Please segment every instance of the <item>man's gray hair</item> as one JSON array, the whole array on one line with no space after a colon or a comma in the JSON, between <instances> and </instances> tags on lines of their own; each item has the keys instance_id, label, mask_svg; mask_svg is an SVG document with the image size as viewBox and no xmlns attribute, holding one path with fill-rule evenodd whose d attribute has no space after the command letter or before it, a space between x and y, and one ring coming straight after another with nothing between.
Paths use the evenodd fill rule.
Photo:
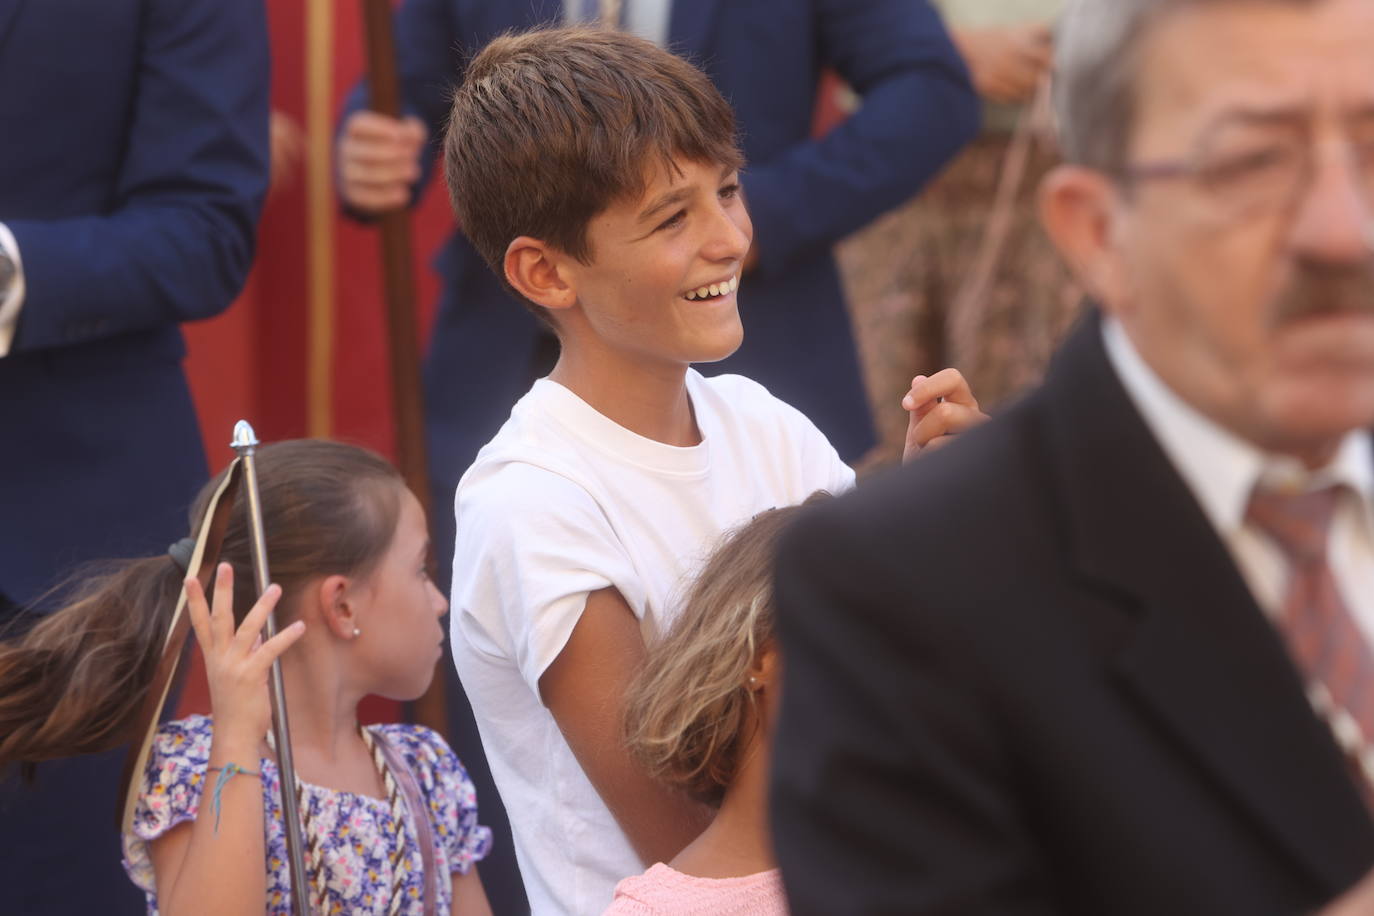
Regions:
<instances>
[{"instance_id":1,"label":"man's gray hair","mask_svg":"<svg viewBox=\"0 0 1374 916\"><path fill-rule=\"evenodd\" d=\"M1124 168L1136 112L1136 96L1141 46L1150 29L1166 14L1186 8L1223 3L1279 2L1311 4L1315 0L1073 0L1060 21L1056 37L1054 99L1060 144L1066 160L1113 174Z\"/></svg>"}]
</instances>

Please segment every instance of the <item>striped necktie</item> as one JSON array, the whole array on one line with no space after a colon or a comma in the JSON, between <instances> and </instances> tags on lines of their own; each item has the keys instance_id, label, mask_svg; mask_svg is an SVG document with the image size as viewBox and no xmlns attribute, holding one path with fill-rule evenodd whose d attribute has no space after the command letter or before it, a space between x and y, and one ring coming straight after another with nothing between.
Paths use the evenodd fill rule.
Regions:
<instances>
[{"instance_id":1,"label":"striped necktie","mask_svg":"<svg viewBox=\"0 0 1374 916\"><path fill-rule=\"evenodd\" d=\"M1252 495L1247 518L1270 537L1288 559L1290 572L1279 621L1291 654L1305 676L1313 705L1328 723L1339 746L1347 756L1367 804L1374 812L1374 657L1368 640L1344 603L1328 561L1327 544L1331 521L1344 489L1338 485L1310 492L1285 493L1259 486Z\"/></svg>"}]
</instances>

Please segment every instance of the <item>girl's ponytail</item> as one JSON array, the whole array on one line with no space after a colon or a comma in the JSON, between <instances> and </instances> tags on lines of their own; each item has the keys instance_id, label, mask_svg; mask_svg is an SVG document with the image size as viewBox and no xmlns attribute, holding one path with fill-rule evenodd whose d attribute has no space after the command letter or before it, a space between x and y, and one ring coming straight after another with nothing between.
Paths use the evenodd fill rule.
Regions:
<instances>
[{"instance_id":1,"label":"girl's ponytail","mask_svg":"<svg viewBox=\"0 0 1374 916\"><path fill-rule=\"evenodd\" d=\"M86 581L65 606L40 620L21 636L0 642L0 771L15 763L33 763L64 756L108 750L123 741L155 674L184 574L170 555L123 562Z\"/></svg>"}]
</instances>

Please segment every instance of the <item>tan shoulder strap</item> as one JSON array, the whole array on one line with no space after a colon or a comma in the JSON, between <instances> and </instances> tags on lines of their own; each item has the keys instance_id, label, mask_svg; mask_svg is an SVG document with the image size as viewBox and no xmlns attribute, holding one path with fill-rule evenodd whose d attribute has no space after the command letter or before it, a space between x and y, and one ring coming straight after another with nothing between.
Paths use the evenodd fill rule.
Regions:
<instances>
[{"instance_id":1,"label":"tan shoulder strap","mask_svg":"<svg viewBox=\"0 0 1374 916\"><path fill-rule=\"evenodd\" d=\"M141 786L140 776L147 764L151 746L168 693L177 673L190 627L189 615L186 611L187 595L182 588L168 630L158 668L129 737L131 742L121 781L120 806L118 816L121 835L131 828ZM208 593L241 478L239 458L230 464L207 507L188 567L188 573L197 577Z\"/></svg>"},{"instance_id":2,"label":"tan shoulder strap","mask_svg":"<svg viewBox=\"0 0 1374 916\"><path fill-rule=\"evenodd\" d=\"M429 817L430 809L422 794L415 774L400 748L391 742L383 729L377 729L373 734L378 746L385 756L398 788L405 799L416 828L416 840L422 857L424 877L424 913L429 916L436 912L436 866L433 833Z\"/></svg>"}]
</instances>

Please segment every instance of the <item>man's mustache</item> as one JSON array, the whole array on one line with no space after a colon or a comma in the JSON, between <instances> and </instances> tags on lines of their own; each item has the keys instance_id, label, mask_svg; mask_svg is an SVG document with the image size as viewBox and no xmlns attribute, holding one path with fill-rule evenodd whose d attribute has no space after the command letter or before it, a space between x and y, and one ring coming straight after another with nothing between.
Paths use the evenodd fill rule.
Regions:
<instances>
[{"instance_id":1,"label":"man's mustache","mask_svg":"<svg viewBox=\"0 0 1374 916\"><path fill-rule=\"evenodd\" d=\"M1280 324L1297 319L1344 313L1374 314L1374 256L1358 263L1338 265L1305 262L1298 265L1291 281L1279 295L1275 314L1276 322Z\"/></svg>"}]
</instances>

